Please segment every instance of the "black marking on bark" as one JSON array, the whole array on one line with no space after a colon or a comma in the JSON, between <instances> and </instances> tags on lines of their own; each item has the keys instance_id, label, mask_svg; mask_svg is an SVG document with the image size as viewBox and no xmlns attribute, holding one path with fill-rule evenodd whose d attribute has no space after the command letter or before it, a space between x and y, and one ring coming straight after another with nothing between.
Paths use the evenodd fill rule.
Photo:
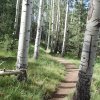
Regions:
<instances>
[{"instance_id":1,"label":"black marking on bark","mask_svg":"<svg viewBox=\"0 0 100 100\"><path fill-rule=\"evenodd\" d=\"M30 30L26 30L29 32L30 32Z\"/></svg>"},{"instance_id":2,"label":"black marking on bark","mask_svg":"<svg viewBox=\"0 0 100 100\"><path fill-rule=\"evenodd\" d=\"M27 3L24 5L28 6L31 4Z\"/></svg>"},{"instance_id":3,"label":"black marking on bark","mask_svg":"<svg viewBox=\"0 0 100 100\"><path fill-rule=\"evenodd\" d=\"M98 22L99 23L95 26L98 28L100 27L100 19L99 18L94 20ZM97 29L97 31L98 31L98 30Z\"/></svg>"},{"instance_id":4,"label":"black marking on bark","mask_svg":"<svg viewBox=\"0 0 100 100\"><path fill-rule=\"evenodd\" d=\"M28 11L24 11L22 12L26 12Z\"/></svg>"},{"instance_id":5,"label":"black marking on bark","mask_svg":"<svg viewBox=\"0 0 100 100\"><path fill-rule=\"evenodd\" d=\"M85 59L87 58L83 56L83 59Z\"/></svg>"},{"instance_id":6,"label":"black marking on bark","mask_svg":"<svg viewBox=\"0 0 100 100\"><path fill-rule=\"evenodd\" d=\"M91 60L91 51L92 47L91 49L92 45L92 35L91 37L89 50L89 56L88 61L88 65L87 72L89 68L90 67L92 66L90 66Z\"/></svg>"},{"instance_id":7,"label":"black marking on bark","mask_svg":"<svg viewBox=\"0 0 100 100\"><path fill-rule=\"evenodd\" d=\"M91 51L87 51L83 49L82 53L83 52L85 52L89 53Z\"/></svg>"}]
</instances>

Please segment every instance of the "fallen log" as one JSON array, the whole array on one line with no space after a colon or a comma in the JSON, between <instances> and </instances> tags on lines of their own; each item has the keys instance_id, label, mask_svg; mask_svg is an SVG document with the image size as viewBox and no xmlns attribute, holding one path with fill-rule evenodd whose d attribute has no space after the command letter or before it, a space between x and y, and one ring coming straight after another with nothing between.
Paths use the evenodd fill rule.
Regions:
<instances>
[{"instance_id":1,"label":"fallen log","mask_svg":"<svg viewBox=\"0 0 100 100\"><path fill-rule=\"evenodd\" d=\"M9 75L15 75L23 73L19 70L8 70L2 69L4 70L0 70L0 76Z\"/></svg>"}]
</instances>

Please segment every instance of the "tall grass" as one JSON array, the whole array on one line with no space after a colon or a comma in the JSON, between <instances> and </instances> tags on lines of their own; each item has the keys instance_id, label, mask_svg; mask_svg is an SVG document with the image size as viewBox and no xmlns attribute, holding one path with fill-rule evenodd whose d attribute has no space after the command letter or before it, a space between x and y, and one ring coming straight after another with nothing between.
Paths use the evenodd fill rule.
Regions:
<instances>
[{"instance_id":1,"label":"tall grass","mask_svg":"<svg viewBox=\"0 0 100 100\"><path fill-rule=\"evenodd\" d=\"M55 91L57 86L62 79L63 81L64 75L64 69L63 65L62 65L57 62L50 59L48 54L45 54L44 50L41 48L40 56L38 60L36 61L34 61L32 57L33 55L33 48L32 46L30 47L29 56L28 74L28 80L25 84L24 82L21 83L17 81L16 76L6 76L4 77L0 76L0 100L43 100L47 98ZM4 52L2 49L0 52L0 70L1 68L10 69L15 69L16 57L16 51L14 52Z\"/></svg>"},{"instance_id":2,"label":"tall grass","mask_svg":"<svg viewBox=\"0 0 100 100\"><path fill-rule=\"evenodd\" d=\"M94 72L93 77L92 85L91 88L92 86L91 91L92 95L91 100L100 100L100 59L99 57L96 61L96 64L94 68Z\"/></svg>"}]
</instances>

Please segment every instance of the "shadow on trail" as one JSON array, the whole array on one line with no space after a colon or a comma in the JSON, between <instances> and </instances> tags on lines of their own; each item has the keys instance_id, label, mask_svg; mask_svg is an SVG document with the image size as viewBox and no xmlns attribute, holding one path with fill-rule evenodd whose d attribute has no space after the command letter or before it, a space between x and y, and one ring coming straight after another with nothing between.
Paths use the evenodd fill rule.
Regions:
<instances>
[{"instance_id":1,"label":"shadow on trail","mask_svg":"<svg viewBox=\"0 0 100 100\"><path fill-rule=\"evenodd\" d=\"M59 88L66 89L75 88L75 86L59 86Z\"/></svg>"},{"instance_id":2,"label":"shadow on trail","mask_svg":"<svg viewBox=\"0 0 100 100\"><path fill-rule=\"evenodd\" d=\"M65 94L54 94L56 95L52 95L56 98L63 98L69 95Z\"/></svg>"},{"instance_id":3,"label":"shadow on trail","mask_svg":"<svg viewBox=\"0 0 100 100\"><path fill-rule=\"evenodd\" d=\"M64 80L64 81L61 82L63 83L77 83L77 81L68 81Z\"/></svg>"}]
</instances>

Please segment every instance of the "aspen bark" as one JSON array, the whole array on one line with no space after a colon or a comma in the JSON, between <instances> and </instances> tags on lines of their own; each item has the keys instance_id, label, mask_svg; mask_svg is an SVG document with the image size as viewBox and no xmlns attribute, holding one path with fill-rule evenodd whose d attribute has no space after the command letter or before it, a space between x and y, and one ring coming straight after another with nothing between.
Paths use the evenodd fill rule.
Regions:
<instances>
[{"instance_id":1,"label":"aspen bark","mask_svg":"<svg viewBox=\"0 0 100 100\"><path fill-rule=\"evenodd\" d=\"M87 19L87 24L84 38L83 47L81 58L80 69L78 76L78 81L76 87L76 91L73 97L73 100L90 100L90 89L93 72L93 68L95 63L96 54L96 50L97 46L98 36L100 25L100 0L91 0L90 5L90 6Z\"/></svg>"},{"instance_id":2,"label":"aspen bark","mask_svg":"<svg viewBox=\"0 0 100 100\"><path fill-rule=\"evenodd\" d=\"M58 50L59 38L60 25L60 0L58 0L58 3L57 6L58 4L57 9L57 15L56 28L56 33L55 46L54 53L57 53Z\"/></svg>"},{"instance_id":3,"label":"aspen bark","mask_svg":"<svg viewBox=\"0 0 100 100\"><path fill-rule=\"evenodd\" d=\"M53 52L53 48L54 42L53 44L54 39L53 34L54 36L54 20L55 8L55 0L51 0L52 2L51 1L52 11L52 19L51 32L51 52Z\"/></svg>"},{"instance_id":4,"label":"aspen bark","mask_svg":"<svg viewBox=\"0 0 100 100\"><path fill-rule=\"evenodd\" d=\"M21 6L20 8L21 0L17 0L16 5L16 9L15 22L14 27L15 31L14 29L14 34L19 34L19 22L20 10Z\"/></svg>"},{"instance_id":5,"label":"aspen bark","mask_svg":"<svg viewBox=\"0 0 100 100\"><path fill-rule=\"evenodd\" d=\"M50 28L51 24L50 26L51 23L49 21L49 31L48 36L47 47L47 52L49 50L50 46L50 32L51 32Z\"/></svg>"},{"instance_id":6,"label":"aspen bark","mask_svg":"<svg viewBox=\"0 0 100 100\"><path fill-rule=\"evenodd\" d=\"M69 6L68 2L69 4L69 0L67 0L66 12L65 23L64 33L63 42L61 55L64 56L65 51L66 41L67 30L68 18L68 14Z\"/></svg>"},{"instance_id":7,"label":"aspen bark","mask_svg":"<svg viewBox=\"0 0 100 100\"><path fill-rule=\"evenodd\" d=\"M39 12L37 26L37 32L35 41L34 54L34 58L35 60L38 59L39 51L40 42L41 38L41 32L42 26L41 28L42 18L42 11L43 7L42 9L43 4L43 0L40 0Z\"/></svg>"},{"instance_id":8,"label":"aspen bark","mask_svg":"<svg viewBox=\"0 0 100 100\"><path fill-rule=\"evenodd\" d=\"M49 50L50 49L50 32L51 32L51 20L50 20L51 18L50 17L51 14L50 13L46 13L49 14L47 15L48 17L47 19L49 19L49 29L48 29L49 31L48 31L47 47L46 49L48 53ZM49 5L49 1L47 0L47 9L49 11L49 7L48 6ZM50 12L51 12L51 9ZM49 15L49 16L48 15Z\"/></svg>"},{"instance_id":9,"label":"aspen bark","mask_svg":"<svg viewBox=\"0 0 100 100\"><path fill-rule=\"evenodd\" d=\"M18 78L20 81L25 80L26 80L27 76L26 75L26 71L28 64L28 50L30 37L30 33L31 23L32 9L32 1L34 0L24 0L22 1L22 5L21 20L20 31L19 40L18 49L17 60L16 65L16 69L24 71L23 72L23 76L22 74L18 76Z\"/></svg>"},{"instance_id":10,"label":"aspen bark","mask_svg":"<svg viewBox=\"0 0 100 100\"><path fill-rule=\"evenodd\" d=\"M59 34L60 30L60 13L61 15L60 10L60 0L58 2L58 28L57 29L59 30L57 30Z\"/></svg>"},{"instance_id":11,"label":"aspen bark","mask_svg":"<svg viewBox=\"0 0 100 100\"><path fill-rule=\"evenodd\" d=\"M57 12L57 16L56 27L56 33L60 32L59 31L60 25L60 0L58 0Z\"/></svg>"}]
</instances>

